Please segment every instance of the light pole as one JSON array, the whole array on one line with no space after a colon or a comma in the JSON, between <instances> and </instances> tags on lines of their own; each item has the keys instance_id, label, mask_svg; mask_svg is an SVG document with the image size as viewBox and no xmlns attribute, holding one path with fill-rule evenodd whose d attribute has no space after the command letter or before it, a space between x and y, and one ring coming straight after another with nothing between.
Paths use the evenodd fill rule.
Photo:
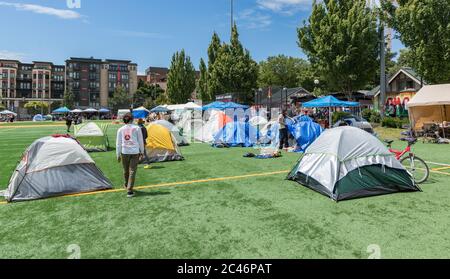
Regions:
<instances>
[{"instance_id":1,"label":"light pole","mask_svg":"<svg viewBox=\"0 0 450 279\"><path fill-rule=\"evenodd\" d=\"M285 109L288 109L288 90L285 86L285 88L283 88L283 90L285 94Z\"/></svg>"}]
</instances>

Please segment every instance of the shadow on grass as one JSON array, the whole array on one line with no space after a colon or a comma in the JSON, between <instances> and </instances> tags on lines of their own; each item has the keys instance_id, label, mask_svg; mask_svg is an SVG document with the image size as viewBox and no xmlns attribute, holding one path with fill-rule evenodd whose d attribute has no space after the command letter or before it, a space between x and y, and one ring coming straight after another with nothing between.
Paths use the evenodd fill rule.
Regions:
<instances>
[{"instance_id":1,"label":"shadow on grass","mask_svg":"<svg viewBox=\"0 0 450 279\"><path fill-rule=\"evenodd\" d=\"M171 193L167 191L144 191L135 191L136 196L135 196L136 198L149 197L154 197L161 196L170 195Z\"/></svg>"}]
</instances>

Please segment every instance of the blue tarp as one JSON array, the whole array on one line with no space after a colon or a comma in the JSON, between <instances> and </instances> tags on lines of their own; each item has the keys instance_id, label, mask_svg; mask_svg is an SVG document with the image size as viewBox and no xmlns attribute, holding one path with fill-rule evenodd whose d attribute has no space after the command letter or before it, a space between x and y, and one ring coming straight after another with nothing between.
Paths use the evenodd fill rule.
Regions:
<instances>
[{"instance_id":1,"label":"blue tarp","mask_svg":"<svg viewBox=\"0 0 450 279\"><path fill-rule=\"evenodd\" d=\"M149 114L150 114L148 110L144 109L135 109L137 110L133 110L133 117L136 119L143 119L147 118Z\"/></svg>"},{"instance_id":2,"label":"blue tarp","mask_svg":"<svg viewBox=\"0 0 450 279\"><path fill-rule=\"evenodd\" d=\"M347 102L341 101L336 98L332 96L324 96L326 97L319 98L303 104L304 109L305 108L319 108L340 107L358 107L360 103L354 102Z\"/></svg>"},{"instance_id":3,"label":"blue tarp","mask_svg":"<svg viewBox=\"0 0 450 279\"><path fill-rule=\"evenodd\" d=\"M250 147L256 144L259 137L259 133L258 130L247 122L231 122L226 125L218 132L214 136L214 141L213 145L226 144L232 147L236 147L240 146L245 147Z\"/></svg>"},{"instance_id":4,"label":"blue tarp","mask_svg":"<svg viewBox=\"0 0 450 279\"><path fill-rule=\"evenodd\" d=\"M63 114L68 113L71 111L66 107L62 107L58 109L53 111L53 114Z\"/></svg>"},{"instance_id":5,"label":"blue tarp","mask_svg":"<svg viewBox=\"0 0 450 279\"><path fill-rule=\"evenodd\" d=\"M297 145L296 152L303 152L323 133L323 128L319 124L315 123L312 119L307 116L302 116L296 118L294 123L288 123L288 129L291 135L295 138Z\"/></svg>"}]
</instances>

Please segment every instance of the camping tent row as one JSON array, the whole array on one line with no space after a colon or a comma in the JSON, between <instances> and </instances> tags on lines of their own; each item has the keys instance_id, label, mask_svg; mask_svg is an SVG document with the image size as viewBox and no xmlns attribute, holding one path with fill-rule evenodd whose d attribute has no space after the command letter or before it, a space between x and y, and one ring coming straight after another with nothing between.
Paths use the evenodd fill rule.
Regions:
<instances>
[{"instance_id":1,"label":"camping tent row","mask_svg":"<svg viewBox=\"0 0 450 279\"><path fill-rule=\"evenodd\" d=\"M411 123L414 130L421 130L425 123L441 123L445 121L450 122L450 84L443 84L441 85L436 85L424 86L407 105L409 112Z\"/></svg>"},{"instance_id":2,"label":"camping tent row","mask_svg":"<svg viewBox=\"0 0 450 279\"><path fill-rule=\"evenodd\" d=\"M20 162L13 173L7 189L4 193L4 197L8 202L27 201L71 194L91 192L112 189L112 184L97 167L83 146L75 139L64 136L54 136L39 139L30 145L25 152ZM152 124L147 127L149 135L145 146L149 163L157 162L184 160L176 141L168 129L158 124ZM105 144L95 137L100 131L94 123L89 123L84 125L80 125L77 130L79 136L78 139L88 147L87 143L95 147Z\"/></svg>"},{"instance_id":3,"label":"camping tent row","mask_svg":"<svg viewBox=\"0 0 450 279\"><path fill-rule=\"evenodd\" d=\"M278 147L279 143L279 124L276 120L268 122L265 118L258 116L253 117L249 121L233 119L222 111L217 110L213 110L206 124L200 119L191 119L188 114L180 120L177 125L182 130L185 137L191 137L193 140L212 144L214 146L220 146L227 145L233 147L241 146L246 147L254 146L259 143L264 144L269 144L273 147ZM289 131L294 139L293 145L297 146L296 151L304 151L323 131L320 125L314 122L308 117L298 117L293 123L288 123Z\"/></svg>"},{"instance_id":4,"label":"camping tent row","mask_svg":"<svg viewBox=\"0 0 450 279\"><path fill-rule=\"evenodd\" d=\"M376 138L363 130L353 127L340 127L325 131L308 149L288 176L289 180L295 181L306 187L316 191L336 201L401 192L408 192L421 191L415 183L411 175L386 147Z\"/></svg>"}]
</instances>

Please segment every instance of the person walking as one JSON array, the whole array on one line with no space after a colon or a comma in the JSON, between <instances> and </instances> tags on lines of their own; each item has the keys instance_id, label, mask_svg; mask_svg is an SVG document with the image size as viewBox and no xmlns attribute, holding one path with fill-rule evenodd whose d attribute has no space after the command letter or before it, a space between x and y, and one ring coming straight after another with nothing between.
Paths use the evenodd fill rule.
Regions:
<instances>
[{"instance_id":1,"label":"person walking","mask_svg":"<svg viewBox=\"0 0 450 279\"><path fill-rule=\"evenodd\" d=\"M281 114L280 114L278 118L279 128L279 133L280 141L279 150L283 150L283 147L287 149L289 148L288 131L286 123L286 118L290 118L287 115L287 111L285 110L283 110Z\"/></svg>"},{"instance_id":2,"label":"person walking","mask_svg":"<svg viewBox=\"0 0 450 279\"><path fill-rule=\"evenodd\" d=\"M131 198L135 195L133 191L138 165L144 154L144 142L142 132L140 127L132 124L133 122L133 117L131 113L126 113L123 118L124 126L118 130L116 144L116 153L119 164L121 161L122 163L124 174L124 186L127 191L127 197Z\"/></svg>"}]
</instances>

